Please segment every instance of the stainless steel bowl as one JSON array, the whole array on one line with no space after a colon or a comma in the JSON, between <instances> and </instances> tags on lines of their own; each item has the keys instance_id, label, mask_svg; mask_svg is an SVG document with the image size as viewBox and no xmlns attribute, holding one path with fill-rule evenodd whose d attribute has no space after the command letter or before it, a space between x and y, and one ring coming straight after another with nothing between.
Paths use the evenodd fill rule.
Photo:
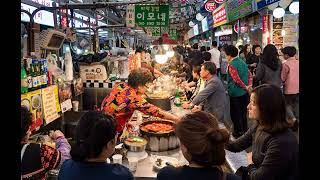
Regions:
<instances>
[{"instance_id":1,"label":"stainless steel bowl","mask_svg":"<svg viewBox=\"0 0 320 180\"><path fill-rule=\"evenodd\" d=\"M147 140L145 139L143 140L146 142L140 145L136 145L128 144L127 141L124 141L124 145L127 150L128 148L128 151L137 152L141 152L145 151L147 143Z\"/></svg>"}]
</instances>

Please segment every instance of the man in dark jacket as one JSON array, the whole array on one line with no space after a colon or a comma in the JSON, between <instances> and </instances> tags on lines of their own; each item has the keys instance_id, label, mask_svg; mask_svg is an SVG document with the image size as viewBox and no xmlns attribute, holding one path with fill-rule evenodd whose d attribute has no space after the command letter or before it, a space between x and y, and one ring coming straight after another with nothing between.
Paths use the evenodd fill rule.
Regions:
<instances>
[{"instance_id":1,"label":"man in dark jacket","mask_svg":"<svg viewBox=\"0 0 320 180\"><path fill-rule=\"evenodd\" d=\"M205 88L196 95L190 104L184 108L193 108L193 111L199 111L198 106L203 106L202 109L206 112L214 114L221 123L224 119L224 115L227 104L227 98L225 90L223 85L220 79L217 77L216 72L216 68L213 62L204 62L201 68L200 75L202 78L206 80L206 83Z\"/></svg>"}]
</instances>

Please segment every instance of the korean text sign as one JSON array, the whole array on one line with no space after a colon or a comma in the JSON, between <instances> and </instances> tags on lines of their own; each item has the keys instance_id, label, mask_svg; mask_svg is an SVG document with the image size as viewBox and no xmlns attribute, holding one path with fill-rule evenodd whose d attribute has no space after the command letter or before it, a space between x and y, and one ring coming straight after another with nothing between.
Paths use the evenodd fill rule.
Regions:
<instances>
[{"instance_id":1,"label":"korean text sign","mask_svg":"<svg viewBox=\"0 0 320 180\"><path fill-rule=\"evenodd\" d=\"M253 12L252 6L255 1L251 0L230 0L226 2L228 18L229 22L231 22L243 17Z\"/></svg>"},{"instance_id":2,"label":"korean text sign","mask_svg":"<svg viewBox=\"0 0 320 180\"><path fill-rule=\"evenodd\" d=\"M143 27L160 27L158 26L167 27L169 24L169 5L136 5L135 8L135 21L138 26Z\"/></svg>"},{"instance_id":3,"label":"korean text sign","mask_svg":"<svg viewBox=\"0 0 320 180\"><path fill-rule=\"evenodd\" d=\"M218 27L219 26L227 23L228 21L227 15L226 13L225 4L221 4L219 7L214 10L212 14L213 18L213 25L214 27Z\"/></svg>"}]
</instances>

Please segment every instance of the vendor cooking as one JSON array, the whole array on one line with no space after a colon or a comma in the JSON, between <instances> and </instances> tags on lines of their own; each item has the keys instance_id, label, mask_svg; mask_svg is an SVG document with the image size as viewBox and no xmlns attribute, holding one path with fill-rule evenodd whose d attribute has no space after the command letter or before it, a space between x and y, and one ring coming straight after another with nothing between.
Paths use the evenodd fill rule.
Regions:
<instances>
[{"instance_id":1,"label":"vendor cooking","mask_svg":"<svg viewBox=\"0 0 320 180\"><path fill-rule=\"evenodd\" d=\"M101 106L101 110L110 114L114 116L117 122L117 132L121 133L135 110L138 110L145 114L151 115L156 117L160 117L169 120L179 121L178 117L168 112L164 111L157 107L147 102L142 96L145 92L146 88L146 84L151 83L153 79L150 71L141 67L140 69L135 69L130 72L128 79L128 83L120 83L115 86L111 91L109 96L105 97L103 101Z\"/></svg>"}]
</instances>

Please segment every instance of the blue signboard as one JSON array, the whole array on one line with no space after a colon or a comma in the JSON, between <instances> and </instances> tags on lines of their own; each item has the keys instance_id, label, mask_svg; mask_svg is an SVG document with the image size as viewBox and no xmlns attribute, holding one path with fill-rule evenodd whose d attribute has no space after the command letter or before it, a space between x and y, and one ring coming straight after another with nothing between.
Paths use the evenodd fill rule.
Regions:
<instances>
[{"instance_id":1,"label":"blue signboard","mask_svg":"<svg viewBox=\"0 0 320 180\"><path fill-rule=\"evenodd\" d=\"M267 6L276 2L281 1L279 0L256 0L257 5L257 9L261 9Z\"/></svg>"}]
</instances>

